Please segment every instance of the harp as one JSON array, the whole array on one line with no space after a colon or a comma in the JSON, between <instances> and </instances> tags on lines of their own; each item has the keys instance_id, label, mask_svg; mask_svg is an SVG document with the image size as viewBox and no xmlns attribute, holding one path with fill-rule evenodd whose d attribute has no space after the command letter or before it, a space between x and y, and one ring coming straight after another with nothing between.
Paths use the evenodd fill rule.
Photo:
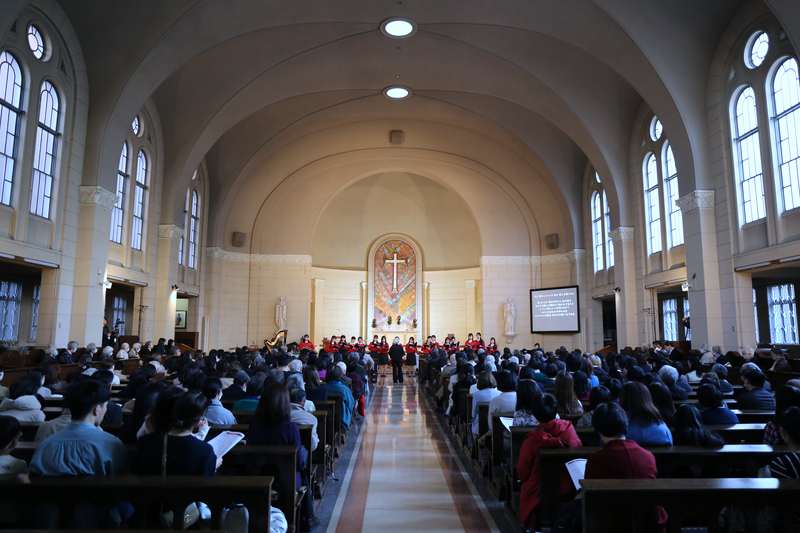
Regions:
<instances>
[{"instance_id":1,"label":"harp","mask_svg":"<svg viewBox=\"0 0 800 533\"><path fill-rule=\"evenodd\" d=\"M282 330L277 332L277 334L270 340L264 340L264 346L270 350L275 349L280 341L286 342L286 336L287 330Z\"/></svg>"}]
</instances>

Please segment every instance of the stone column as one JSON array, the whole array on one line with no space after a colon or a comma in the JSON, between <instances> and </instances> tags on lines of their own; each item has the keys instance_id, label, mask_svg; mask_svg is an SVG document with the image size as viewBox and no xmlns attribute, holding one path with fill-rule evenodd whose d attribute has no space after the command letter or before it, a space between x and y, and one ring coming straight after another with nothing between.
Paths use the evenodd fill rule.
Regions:
<instances>
[{"instance_id":1,"label":"stone column","mask_svg":"<svg viewBox=\"0 0 800 533\"><path fill-rule=\"evenodd\" d=\"M696 190L675 201L682 211L684 231L687 282L692 285L688 293L690 308L693 346L699 346L703 343L717 344L723 342L722 321L722 313L717 248L715 212L715 195L713 190Z\"/></svg>"},{"instance_id":2,"label":"stone column","mask_svg":"<svg viewBox=\"0 0 800 533\"><path fill-rule=\"evenodd\" d=\"M429 296L428 290L429 286L429 282L422 283L423 295L419 313L420 317L419 325L422 330L421 336L424 341L430 335L429 314L428 302Z\"/></svg>"},{"instance_id":3,"label":"stone column","mask_svg":"<svg viewBox=\"0 0 800 533\"><path fill-rule=\"evenodd\" d=\"M368 293L367 295L368 286L368 282L360 282L361 288L362 310L360 334L364 340L368 344L367 340L369 329L369 311L370 303L368 300Z\"/></svg>"},{"instance_id":4,"label":"stone column","mask_svg":"<svg viewBox=\"0 0 800 533\"><path fill-rule=\"evenodd\" d=\"M155 291L154 329L153 334L154 340L163 337L167 339L174 338L177 292L172 287L177 284L178 275L178 249L180 238L185 234L183 229L171 224L160 224L159 228L158 267Z\"/></svg>"},{"instance_id":5,"label":"stone column","mask_svg":"<svg viewBox=\"0 0 800 533\"><path fill-rule=\"evenodd\" d=\"M467 320L467 333L476 333L476 322L475 318L476 314L475 310L476 304L476 298L475 291L476 283L474 279L472 280L465 280L466 294Z\"/></svg>"},{"instance_id":6,"label":"stone column","mask_svg":"<svg viewBox=\"0 0 800 533\"><path fill-rule=\"evenodd\" d=\"M322 326L323 318L324 294L325 279L314 279L314 291L313 298L314 304L313 308L314 324L314 329L311 340L316 345L321 343L323 338Z\"/></svg>"},{"instance_id":7,"label":"stone column","mask_svg":"<svg viewBox=\"0 0 800 533\"><path fill-rule=\"evenodd\" d=\"M72 295L72 314L70 319L69 334L70 339L83 343L95 342L99 345L102 340L102 322L105 304L105 290L101 282L105 280L106 269L108 262L111 215L111 210L118 197L114 194L98 186L85 186L79 188L80 209L74 280ZM61 335L55 335L56 340L62 340ZM58 330L58 319L55 325Z\"/></svg>"},{"instance_id":8,"label":"stone column","mask_svg":"<svg viewBox=\"0 0 800 533\"><path fill-rule=\"evenodd\" d=\"M636 274L634 244L634 227L620 227L609 232L614 247L615 265L615 274L616 286L621 289L615 293L615 300L617 327L617 339L618 349L628 346L634 346L639 345L639 325L637 309Z\"/></svg>"}]
</instances>

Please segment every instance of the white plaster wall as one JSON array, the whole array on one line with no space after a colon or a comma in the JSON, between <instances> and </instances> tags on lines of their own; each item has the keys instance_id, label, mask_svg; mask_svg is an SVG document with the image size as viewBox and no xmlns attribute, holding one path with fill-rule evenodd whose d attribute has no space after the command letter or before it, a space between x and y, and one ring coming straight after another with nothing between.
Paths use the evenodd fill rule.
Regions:
<instances>
[{"instance_id":1,"label":"white plaster wall","mask_svg":"<svg viewBox=\"0 0 800 533\"><path fill-rule=\"evenodd\" d=\"M463 280L453 280L449 273L426 274L426 279L429 283L428 290L428 299L430 318L430 334L435 334L440 343L446 338L447 334L452 333L456 335L456 339L463 343L467 340L467 290Z\"/></svg>"},{"instance_id":2,"label":"white plaster wall","mask_svg":"<svg viewBox=\"0 0 800 533\"><path fill-rule=\"evenodd\" d=\"M327 279L324 289L322 333L326 337L346 335L349 342L351 336L361 336L362 287L360 281L335 280Z\"/></svg>"},{"instance_id":3,"label":"white plaster wall","mask_svg":"<svg viewBox=\"0 0 800 533\"><path fill-rule=\"evenodd\" d=\"M227 349L238 346L247 341L248 293L249 285L249 263L219 259L207 259L210 266L210 271L216 275L213 283L208 284L210 294L209 299L219 303L212 316L212 329L211 346L222 349Z\"/></svg>"},{"instance_id":4,"label":"white plaster wall","mask_svg":"<svg viewBox=\"0 0 800 533\"><path fill-rule=\"evenodd\" d=\"M278 331L275 321L275 309L280 296L284 296L287 303L287 334L290 342L297 340L310 331L311 271L311 265L307 263L285 262L250 262L249 311L247 337L248 342L254 342L260 347L265 339L272 339Z\"/></svg>"}]
</instances>

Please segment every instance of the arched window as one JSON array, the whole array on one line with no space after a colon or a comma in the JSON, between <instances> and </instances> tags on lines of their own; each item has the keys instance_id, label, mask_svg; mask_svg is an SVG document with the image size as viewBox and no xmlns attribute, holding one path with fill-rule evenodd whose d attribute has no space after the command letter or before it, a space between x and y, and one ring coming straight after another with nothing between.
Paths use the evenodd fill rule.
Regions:
<instances>
[{"instance_id":1,"label":"arched window","mask_svg":"<svg viewBox=\"0 0 800 533\"><path fill-rule=\"evenodd\" d=\"M762 175L762 167L759 138L756 101L754 92L751 87L746 87L737 98L735 109L735 118L733 122L734 149L737 162L736 168L740 188L742 219L743 224L762 219L766 216Z\"/></svg>"},{"instance_id":2,"label":"arched window","mask_svg":"<svg viewBox=\"0 0 800 533\"><path fill-rule=\"evenodd\" d=\"M0 141L0 183L0 203L10 206L18 144L21 110L21 96L23 84L23 75L17 60L9 53L5 51L0 54Z\"/></svg>"},{"instance_id":3,"label":"arched window","mask_svg":"<svg viewBox=\"0 0 800 533\"><path fill-rule=\"evenodd\" d=\"M778 167L778 175L783 198L783 210L787 211L800 206L800 134L798 130L800 126L800 81L798 77L798 68L797 61L793 58L785 60L775 71L772 87L772 93L774 114L773 119L775 126L776 140L775 144Z\"/></svg>"},{"instance_id":4,"label":"arched window","mask_svg":"<svg viewBox=\"0 0 800 533\"><path fill-rule=\"evenodd\" d=\"M644 167L644 199L646 222L647 241L648 253L651 254L662 251L661 236L661 222L659 200L657 163L654 154L651 153L646 157Z\"/></svg>"},{"instance_id":5,"label":"arched window","mask_svg":"<svg viewBox=\"0 0 800 533\"><path fill-rule=\"evenodd\" d=\"M604 242L602 229L603 223L603 212L601 209L601 198L598 192L592 193L591 205L592 227L592 235L594 254L594 272L602 271L604 267L604 257L603 246Z\"/></svg>"},{"instance_id":6,"label":"arched window","mask_svg":"<svg viewBox=\"0 0 800 533\"><path fill-rule=\"evenodd\" d=\"M131 246L137 250L142 250L142 244L143 222L146 202L147 180L148 162L144 150L139 150L137 158L137 165L135 189L133 215L132 237Z\"/></svg>"},{"instance_id":7,"label":"arched window","mask_svg":"<svg viewBox=\"0 0 800 533\"><path fill-rule=\"evenodd\" d=\"M613 242L609 234L611 230L610 219L610 211L605 191L603 191L603 201L604 223L604 234L606 243L606 265L608 269L614 266L614 255Z\"/></svg>"},{"instance_id":8,"label":"arched window","mask_svg":"<svg viewBox=\"0 0 800 533\"><path fill-rule=\"evenodd\" d=\"M48 81L43 81L40 91L38 123L33 168L30 211L34 214L49 219L50 213L53 183L55 176L55 167L57 147L59 120L59 96L54 86Z\"/></svg>"},{"instance_id":9,"label":"arched window","mask_svg":"<svg viewBox=\"0 0 800 533\"><path fill-rule=\"evenodd\" d=\"M196 268L196 256L199 225L199 196L195 190L193 190L191 196L191 207L189 225L189 242L188 259L187 263L189 268Z\"/></svg>"},{"instance_id":10,"label":"arched window","mask_svg":"<svg viewBox=\"0 0 800 533\"><path fill-rule=\"evenodd\" d=\"M670 248L683 244L684 240L682 220L682 215L680 209L676 203L679 197L677 171L671 146L666 143L664 169L664 175L666 176L664 184L665 198L665 211L667 215L667 231L668 245Z\"/></svg>"},{"instance_id":11,"label":"arched window","mask_svg":"<svg viewBox=\"0 0 800 533\"><path fill-rule=\"evenodd\" d=\"M110 240L120 244L122 243L122 231L124 216L124 198L126 185L129 154L128 153L128 145L124 141L122 148L119 161L117 178L116 183L116 194L118 198L113 207L111 221Z\"/></svg>"}]
</instances>

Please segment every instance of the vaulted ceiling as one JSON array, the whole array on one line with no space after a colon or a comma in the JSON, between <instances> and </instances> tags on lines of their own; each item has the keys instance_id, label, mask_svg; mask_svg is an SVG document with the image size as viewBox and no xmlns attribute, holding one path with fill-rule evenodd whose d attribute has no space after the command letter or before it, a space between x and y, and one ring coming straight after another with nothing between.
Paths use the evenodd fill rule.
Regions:
<instances>
[{"instance_id":1,"label":"vaulted ceiling","mask_svg":"<svg viewBox=\"0 0 800 533\"><path fill-rule=\"evenodd\" d=\"M435 148L494 168L495 144L524 161L566 212L564 223L578 240L583 181L588 162L599 171L613 207L614 224L629 224L629 150L635 117L645 102L662 120L677 158L682 194L704 187L709 171L705 114L708 71L721 34L746 0L419 0L275 1L253 0L142 0L123 2L96 0L59 0L77 33L88 69L91 101L84 180L102 183L113 175L120 144L132 117L152 97L160 116L164 146L165 199L173 198L201 161L206 160L212 196L212 221L229 216L230 195L246 186L258 165L316 132L327 131L332 141L329 155L388 147L388 135L376 140L352 132L402 121L409 147L431 149L415 144L415 130L441 124L458 141ZM384 19L401 16L417 22L418 31L408 39L390 39L378 29ZM395 102L382 96L383 88L395 84L409 86L414 95ZM307 153L294 153L288 166L297 169L312 163ZM791 1L776 0L777 8L796 16ZM178 207L161 215L164 222L178 218ZM535 212L536 200L524 195ZM325 145L313 157L324 157Z\"/></svg>"}]
</instances>

